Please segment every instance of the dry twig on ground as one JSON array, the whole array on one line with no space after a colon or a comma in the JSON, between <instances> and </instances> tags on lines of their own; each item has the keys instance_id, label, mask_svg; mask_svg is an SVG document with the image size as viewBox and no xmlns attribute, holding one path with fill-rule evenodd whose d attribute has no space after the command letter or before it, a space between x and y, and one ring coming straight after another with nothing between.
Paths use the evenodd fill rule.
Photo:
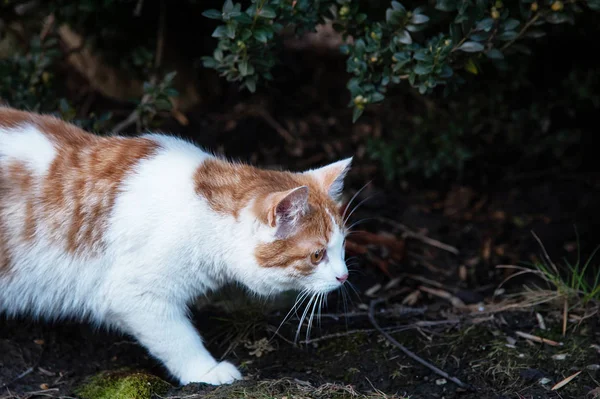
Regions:
<instances>
[{"instance_id":1,"label":"dry twig on ground","mask_svg":"<svg viewBox=\"0 0 600 399\"><path fill-rule=\"evenodd\" d=\"M375 306L384 300L381 299L371 301L369 309L369 318L374 327L389 341L397 347L409 357L428 368L437 374L453 382L461 388L469 390L474 390L474 387L471 386L464 383L457 378L452 376L423 359L405 347L397 341L379 325L375 319L374 314Z\"/></svg>"}]
</instances>

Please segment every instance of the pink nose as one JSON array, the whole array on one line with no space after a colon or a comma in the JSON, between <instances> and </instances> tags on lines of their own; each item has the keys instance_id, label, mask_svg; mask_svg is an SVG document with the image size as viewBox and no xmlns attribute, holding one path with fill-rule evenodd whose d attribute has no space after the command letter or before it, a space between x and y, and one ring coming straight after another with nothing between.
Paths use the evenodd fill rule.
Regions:
<instances>
[{"instance_id":1,"label":"pink nose","mask_svg":"<svg viewBox=\"0 0 600 399\"><path fill-rule=\"evenodd\" d=\"M348 276L348 274L345 274L339 277L336 277L337 280L341 283L345 282L347 280Z\"/></svg>"}]
</instances>

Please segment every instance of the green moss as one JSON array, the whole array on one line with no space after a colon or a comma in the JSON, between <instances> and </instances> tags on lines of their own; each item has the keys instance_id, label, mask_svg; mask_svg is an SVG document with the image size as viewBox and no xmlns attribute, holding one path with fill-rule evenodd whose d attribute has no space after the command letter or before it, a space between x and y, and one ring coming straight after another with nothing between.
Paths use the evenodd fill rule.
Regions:
<instances>
[{"instance_id":1,"label":"green moss","mask_svg":"<svg viewBox=\"0 0 600 399\"><path fill-rule=\"evenodd\" d=\"M83 399L150 399L153 394L163 395L169 390L170 384L155 376L148 374L139 372L117 371L115 372L104 372L89 379L84 385L77 389L75 393Z\"/></svg>"}]
</instances>

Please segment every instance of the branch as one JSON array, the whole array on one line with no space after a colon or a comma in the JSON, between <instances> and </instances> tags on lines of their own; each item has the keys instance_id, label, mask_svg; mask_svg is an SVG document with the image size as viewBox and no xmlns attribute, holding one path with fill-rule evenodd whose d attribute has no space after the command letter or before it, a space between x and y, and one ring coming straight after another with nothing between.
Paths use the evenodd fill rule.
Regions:
<instances>
[{"instance_id":1,"label":"branch","mask_svg":"<svg viewBox=\"0 0 600 399\"><path fill-rule=\"evenodd\" d=\"M409 350L397 341L379 325L375 319L374 314L375 306L383 300L381 299L371 301L369 308L369 318L374 327L390 342L397 347L409 357L433 371L435 373L453 382L460 387L467 390L474 391L475 389L470 385L464 383L455 377L450 376L450 375L418 356L416 354Z\"/></svg>"}]
</instances>

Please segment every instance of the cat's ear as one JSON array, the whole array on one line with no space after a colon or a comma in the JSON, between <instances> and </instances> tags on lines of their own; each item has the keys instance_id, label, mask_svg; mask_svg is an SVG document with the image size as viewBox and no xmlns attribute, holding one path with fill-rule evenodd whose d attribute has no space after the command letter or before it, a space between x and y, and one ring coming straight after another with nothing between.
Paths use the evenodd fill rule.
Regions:
<instances>
[{"instance_id":1,"label":"cat's ear","mask_svg":"<svg viewBox=\"0 0 600 399\"><path fill-rule=\"evenodd\" d=\"M301 218L308 209L308 197L309 191L307 186L301 186L290 190L274 193L268 196L268 211L267 218L268 224L272 227L276 227L276 237L280 239L286 238L294 232L299 224Z\"/></svg>"},{"instance_id":2,"label":"cat's ear","mask_svg":"<svg viewBox=\"0 0 600 399\"><path fill-rule=\"evenodd\" d=\"M304 173L314 176L324 189L335 201L339 201L343 190L344 179L350 167L353 157L347 158L316 169L310 170Z\"/></svg>"}]
</instances>

